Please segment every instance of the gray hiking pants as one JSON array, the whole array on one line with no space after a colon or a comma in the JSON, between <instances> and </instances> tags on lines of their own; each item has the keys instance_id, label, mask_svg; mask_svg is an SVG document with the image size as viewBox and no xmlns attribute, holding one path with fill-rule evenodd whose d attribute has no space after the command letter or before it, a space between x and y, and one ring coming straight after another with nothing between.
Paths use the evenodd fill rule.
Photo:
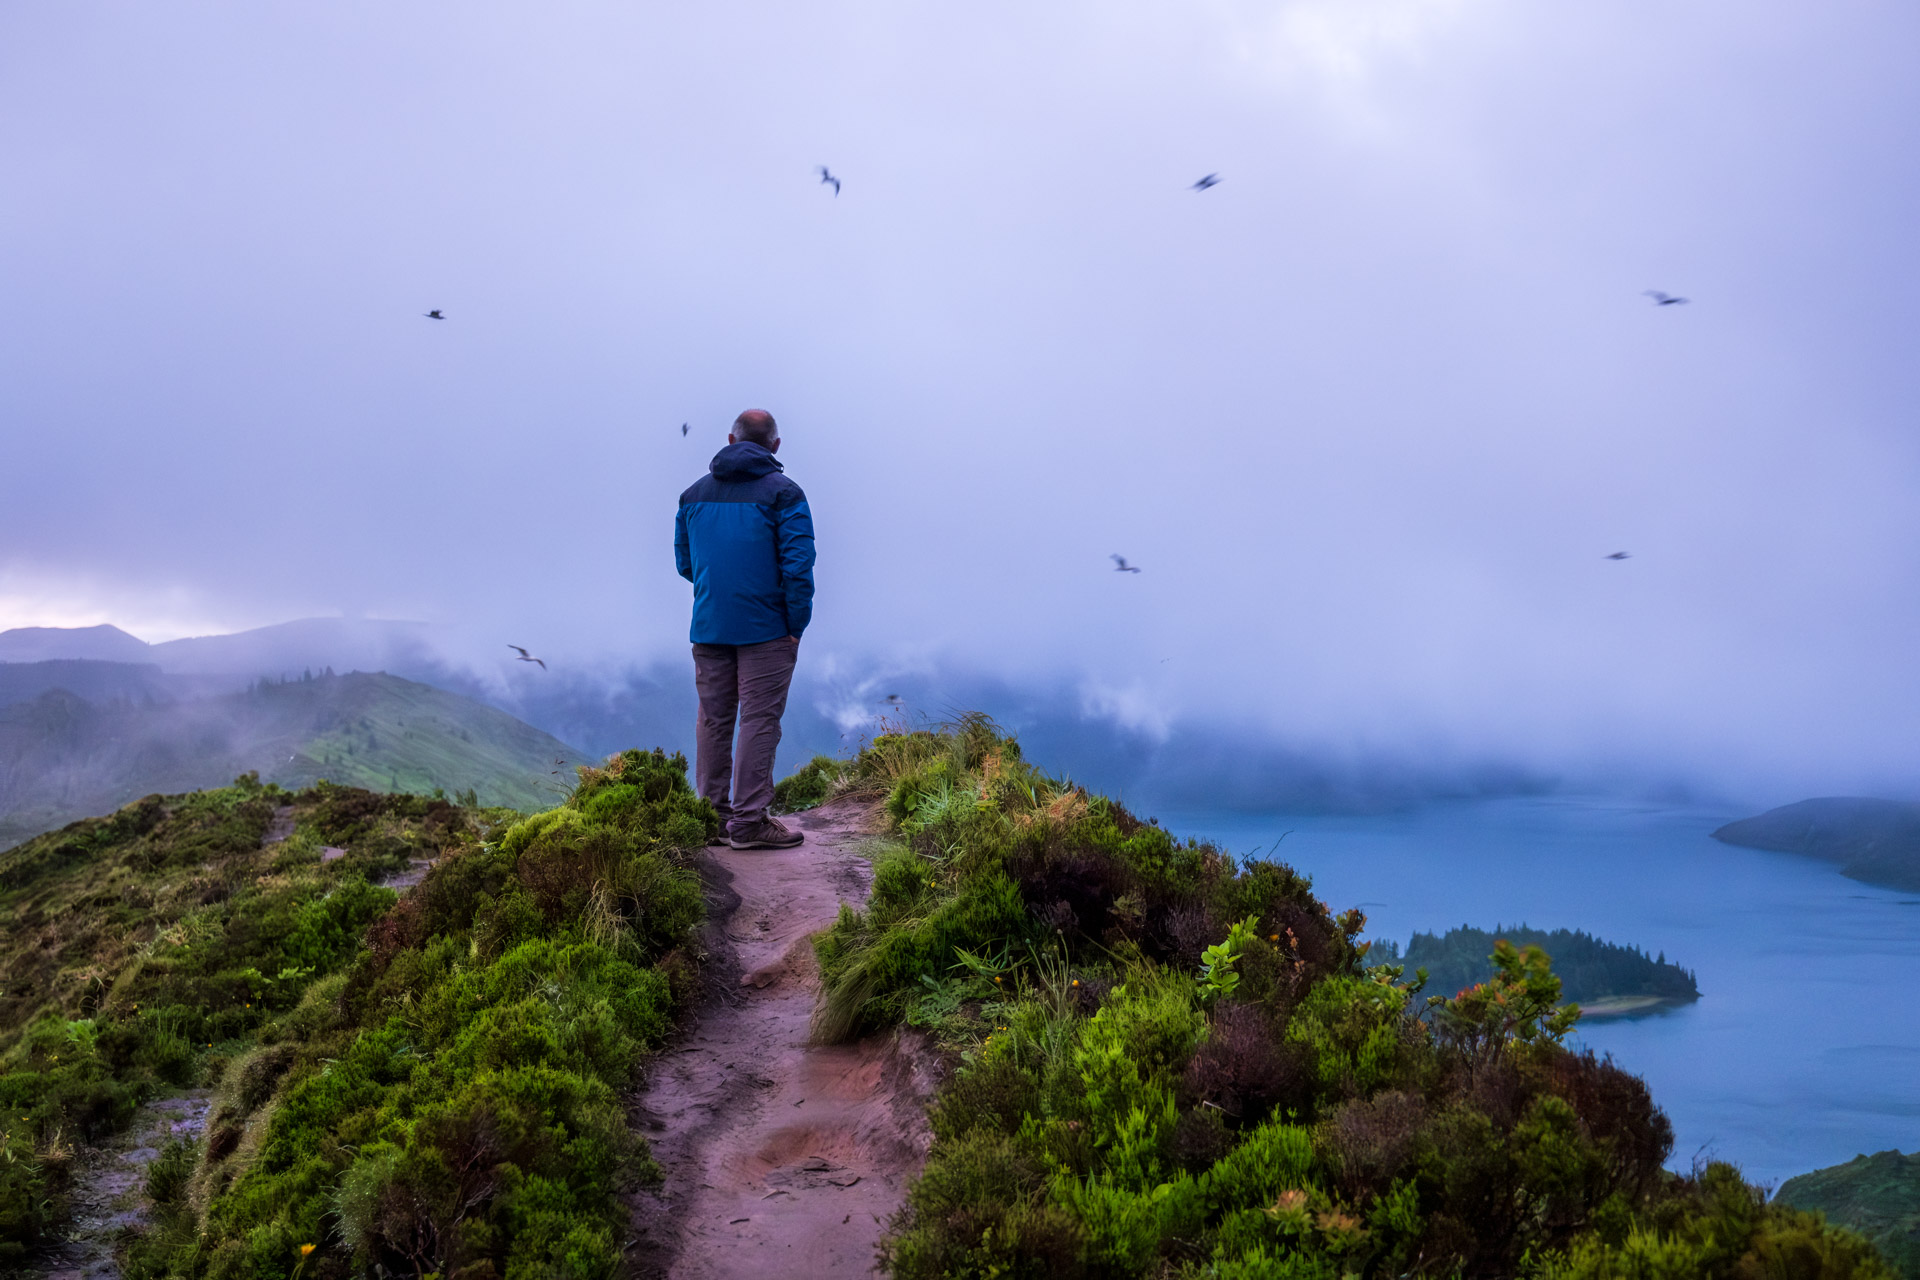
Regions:
<instances>
[{"instance_id":1,"label":"gray hiking pants","mask_svg":"<svg viewBox=\"0 0 1920 1280\"><path fill-rule=\"evenodd\" d=\"M799 645L785 637L759 644L735 646L696 643L692 646L699 703L695 774L698 793L715 805L724 824L731 823L743 828L764 818L774 796L774 758L781 735L781 724ZM739 731L736 745L735 724L737 714Z\"/></svg>"}]
</instances>

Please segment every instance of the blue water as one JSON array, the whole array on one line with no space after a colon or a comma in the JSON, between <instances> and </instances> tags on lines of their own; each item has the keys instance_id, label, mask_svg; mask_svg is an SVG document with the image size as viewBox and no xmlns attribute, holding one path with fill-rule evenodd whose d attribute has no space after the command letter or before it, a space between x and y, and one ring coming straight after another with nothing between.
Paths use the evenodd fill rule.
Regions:
<instances>
[{"instance_id":1,"label":"blue water","mask_svg":"<svg viewBox=\"0 0 1920 1280\"><path fill-rule=\"evenodd\" d=\"M1723 846L1707 834L1739 813L1590 798L1534 797L1442 804L1403 814L1357 817L1155 811L1176 835L1205 837L1240 855L1262 850L1287 833L1274 856L1312 875L1318 893L1336 910L1358 905L1368 914L1367 936L1407 943L1413 931L1441 932L1458 924L1583 928L1608 941L1639 946L1696 971L1701 1000L1646 1017L1582 1023L1575 1038L1644 1078L1676 1129L1673 1166L1684 1169L1696 1155L1735 1162L1755 1181L1769 1183L1873 1151L1920 1147L1920 895L1867 887L1810 858Z\"/></svg>"}]
</instances>

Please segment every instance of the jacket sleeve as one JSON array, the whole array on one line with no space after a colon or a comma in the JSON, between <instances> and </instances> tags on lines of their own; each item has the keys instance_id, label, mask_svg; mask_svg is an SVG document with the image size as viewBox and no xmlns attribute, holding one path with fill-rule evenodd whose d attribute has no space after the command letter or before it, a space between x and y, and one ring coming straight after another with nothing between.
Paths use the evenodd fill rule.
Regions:
<instances>
[{"instance_id":1,"label":"jacket sleeve","mask_svg":"<svg viewBox=\"0 0 1920 1280\"><path fill-rule=\"evenodd\" d=\"M677 570L682 577L692 582L694 575L686 519L686 507L683 503L677 510L675 524L675 558Z\"/></svg>"},{"instance_id":2,"label":"jacket sleeve","mask_svg":"<svg viewBox=\"0 0 1920 1280\"><path fill-rule=\"evenodd\" d=\"M810 622L814 589L813 571L815 562L814 534L809 506L804 496L799 494L792 503L782 504L778 509L776 531L777 547L784 591L789 635L800 637Z\"/></svg>"}]
</instances>

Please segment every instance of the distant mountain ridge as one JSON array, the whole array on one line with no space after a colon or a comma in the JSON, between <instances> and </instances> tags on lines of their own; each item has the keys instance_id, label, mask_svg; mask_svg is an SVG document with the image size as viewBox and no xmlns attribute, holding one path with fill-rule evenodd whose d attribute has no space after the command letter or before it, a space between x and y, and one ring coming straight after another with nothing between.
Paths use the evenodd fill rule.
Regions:
<instances>
[{"instance_id":1,"label":"distant mountain ridge","mask_svg":"<svg viewBox=\"0 0 1920 1280\"><path fill-rule=\"evenodd\" d=\"M249 679L265 677L285 678L331 666L338 670L403 670L437 666L429 624L408 621L336 618L309 618L227 634L190 637L150 644L112 625L77 628L27 627L0 631L0 663L30 663L60 659L152 664L169 674L220 675Z\"/></svg>"},{"instance_id":2,"label":"distant mountain ridge","mask_svg":"<svg viewBox=\"0 0 1920 1280\"><path fill-rule=\"evenodd\" d=\"M1802 854L1841 864L1841 872L1850 878L1902 890L1920 891L1920 804L1864 797L1823 797L1793 803L1724 825L1711 833L1714 838L1737 846Z\"/></svg>"},{"instance_id":3,"label":"distant mountain ridge","mask_svg":"<svg viewBox=\"0 0 1920 1280\"><path fill-rule=\"evenodd\" d=\"M382 791L475 792L480 803L529 809L550 804L588 755L494 707L385 673L305 676L291 681L260 681L244 691L208 697L127 696L147 676L144 668L120 664L60 663L103 684L122 681L121 695L90 698L58 685L0 708L0 848L82 816L105 812L150 793L177 793L219 785L247 772L295 790L320 779ZM12 666L0 668L0 681L23 679Z\"/></svg>"},{"instance_id":4,"label":"distant mountain ridge","mask_svg":"<svg viewBox=\"0 0 1920 1280\"><path fill-rule=\"evenodd\" d=\"M225 677L169 675L152 663L131 663L91 659L59 659L34 662L0 662L0 708L34 698L53 689L64 689L92 702L112 701L167 702L234 691L235 680Z\"/></svg>"},{"instance_id":5,"label":"distant mountain ridge","mask_svg":"<svg viewBox=\"0 0 1920 1280\"><path fill-rule=\"evenodd\" d=\"M138 663L151 662L152 646L115 626L104 624L81 628L25 627L0 631L0 663L33 663L61 659Z\"/></svg>"}]
</instances>

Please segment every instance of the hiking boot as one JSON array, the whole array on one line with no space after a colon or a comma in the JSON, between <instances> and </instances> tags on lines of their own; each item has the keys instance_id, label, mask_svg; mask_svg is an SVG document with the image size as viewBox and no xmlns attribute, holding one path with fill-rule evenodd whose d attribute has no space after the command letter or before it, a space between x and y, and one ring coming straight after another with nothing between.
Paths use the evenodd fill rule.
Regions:
<instances>
[{"instance_id":1,"label":"hiking boot","mask_svg":"<svg viewBox=\"0 0 1920 1280\"><path fill-rule=\"evenodd\" d=\"M735 850L790 848L799 845L805 840L803 833L786 827L771 817L765 817L729 830L727 842Z\"/></svg>"}]
</instances>

